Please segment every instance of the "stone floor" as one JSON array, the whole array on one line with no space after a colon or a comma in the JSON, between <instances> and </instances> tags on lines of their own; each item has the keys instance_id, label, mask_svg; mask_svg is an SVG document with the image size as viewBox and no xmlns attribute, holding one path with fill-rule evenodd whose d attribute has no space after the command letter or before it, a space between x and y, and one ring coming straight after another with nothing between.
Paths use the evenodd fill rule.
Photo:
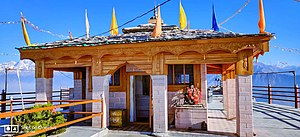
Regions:
<instances>
[{"instance_id":1,"label":"stone floor","mask_svg":"<svg viewBox=\"0 0 300 137\"><path fill-rule=\"evenodd\" d=\"M259 137L300 137L300 109L295 109L291 107L287 106L277 105L258 102L253 102L253 110L254 134ZM208 130L211 131L230 133L236 133L236 125L235 120L226 120L226 114L224 110L223 112L222 96L213 96L213 102L208 104Z\"/></svg>"},{"instance_id":2,"label":"stone floor","mask_svg":"<svg viewBox=\"0 0 300 137\"><path fill-rule=\"evenodd\" d=\"M236 133L236 120L227 120L226 117L226 113L223 109L223 105L222 101L223 97L218 95L219 96L213 96L213 98L212 102L208 104L208 131L222 132L229 133Z\"/></svg>"},{"instance_id":3,"label":"stone floor","mask_svg":"<svg viewBox=\"0 0 300 137\"><path fill-rule=\"evenodd\" d=\"M260 137L300 137L300 109L295 109L291 107L284 106L278 105L271 105L264 103L254 103L253 110L254 128L254 132Z\"/></svg>"},{"instance_id":4,"label":"stone floor","mask_svg":"<svg viewBox=\"0 0 300 137\"><path fill-rule=\"evenodd\" d=\"M253 105L253 112L254 132L257 137L300 137L300 109L295 109L291 107L286 106L262 103L254 102ZM199 131L179 130L174 130L170 129L167 135L177 137L181 136L192 137L196 136L211 137L234 136L235 130L235 120L226 120L225 115L226 113L223 111L222 96L213 96L213 102L208 104L208 118L208 132ZM97 136L116 137L127 137L131 136L135 137L154 136L151 132L141 130L143 126L140 127L136 129L132 127L128 127L127 132L123 129L113 129L108 131L97 128L93 128L89 126L70 126L67 132L57 136L64 137L62 136L81 137ZM9 123L8 119L4 120L0 120L0 126ZM0 129L0 137L1 135L1 127ZM108 132L108 134L104 134Z\"/></svg>"}]
</instances>

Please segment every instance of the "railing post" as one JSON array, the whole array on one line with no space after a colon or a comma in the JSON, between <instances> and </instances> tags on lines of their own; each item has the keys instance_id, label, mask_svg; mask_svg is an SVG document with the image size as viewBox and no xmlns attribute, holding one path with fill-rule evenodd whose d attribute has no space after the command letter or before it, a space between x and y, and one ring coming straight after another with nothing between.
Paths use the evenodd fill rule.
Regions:
<instances>
[{"instance_id":1,"label":"railing post","mask_svg":"<svg viewBox=\"0 0 300 137\"><path fill-rule=\"evenodd\" d=\"M295 97L295 108L299 108L299 104L298 93L298 85L294 85Z\"/></svg>"},{"instance_id":2,"label":"railing post","mask_svg":"<svg viewBox=\"0 0 300 137\"><path fill-rule=\"evenodd\" d=\"M13 98L14 97L10 96L10 111L12 114L13 110ZM14 124L13 123L13 118L12 120L13 117L11 115L10 120L10 125Z\"/></svg>"},{"instance_id":3,"label":"railing post","mask_svg":"<svg viewBox=\"0 0 300 137\"><path fill-rule=\"evenodd\" d=\"M62 90L64 89L60 88L60 100L62 100L62 92L63 94ZM62 104L62 102L59 103Z\"/></svg>"},{"instance_id":4,"label":"railing post","mask_svg":"<svg viewBox=\"0 0 300 137\"><path fill-rule=\"evenodd\" d=\"M1 101L6 101L6 93L4 89L3 88L1 95ZM6 111L6 103L2 103L1 106L1 113L7 112ZM6 118L1 118L4 119Z\"/></svg>"},{"instance_id":5,"label":"railing post","mask_svg":"<svg viewBox=\"0 0 300 137\"><path fill-rule=\"evenodd\" d=\"M5 90L2 90L1 97L1 101L6 101L6 94ZM6 103L2 103L4 104L1 104L1 111L2 113L6 112Z\"/></svg>"},{"instance_id":6,"label":"railing post","mask_svg":"<svg viewBox=\"0 0 300 137\"><path fill-rule=\"evenodd\" d=\"M271 104L272 104L272 97L271 88L271 84L268 84L268 103Z\"/></svg>"},{"instance_id":7,"label":"railing post","mask_svg":"<svg viewBox=\"0 0 300 137\"><path fill-rule=\"evenodd\" d=\"M104 119L103 114L104 116L104 111L103 111L105 108L104 107L104 103L105 99L104 101L103 97L101 103L102 107L101 107L102 109L101 113L102 111L101 119L101 128L104 128L105 126Z\"/></svg>"}]
</instances>

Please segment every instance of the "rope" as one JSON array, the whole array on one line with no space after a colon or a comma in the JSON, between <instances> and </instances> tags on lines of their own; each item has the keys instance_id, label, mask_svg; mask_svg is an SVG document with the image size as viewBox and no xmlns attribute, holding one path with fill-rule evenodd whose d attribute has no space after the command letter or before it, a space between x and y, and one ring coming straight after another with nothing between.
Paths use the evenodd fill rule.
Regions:
<instances>
[{"instance_id":1,"label":"rope","mask_svg":"<svg viewBox=\"0 0 300 137\"><path fill-rule=\"evenodd\" d=\"M59 72L64 76L68 78L73 80L74 79L70 77L63 73L64 72L58 71Z\"/></svg>"},{"instance_id":2,"label":"rope","mask_svg":"<svg viewBox=\"0 0 300 137\"><path fill-rule=\"evenodd\" d=\"M31 27L35 30L41 32L47 33L53 36L58 37L64 39L70 38L68 37L70 36L65 36L60 34L56 34L50 31L41 29L37 26L32 23L26 19L25 18L25 22Z\"/></svg>"},{"instance_id":3,"label":"rope","mask_svg":"<svg viewBox=\"0 0 300 137\"><path fill-rule=\"evenodd\" d=\"M222 22L218 24L220 25L219 26L223 25L224 24L234 17L238 14L248 5L251 0L247 0L246 3L233 14Z\"/></svg>"},{"instance_id":4,"label":"rope","mask_svg":"<svg viewBox=\"0 0 300 137\"><path fill-rule=\"evenodd\" d=\"M19 56L21 54L17 54L5 53L0 53L0 56Z\"/></svg>"},{"instance_id":5,"label":"rope","mask_svg":"<svg viewBox=\"0 0 300 137\"><path fill-rule=\"evenodd\" d=\"M0 24L20 24L22 22L20 21L1 21Z\"/></svg>"}]
</instances>

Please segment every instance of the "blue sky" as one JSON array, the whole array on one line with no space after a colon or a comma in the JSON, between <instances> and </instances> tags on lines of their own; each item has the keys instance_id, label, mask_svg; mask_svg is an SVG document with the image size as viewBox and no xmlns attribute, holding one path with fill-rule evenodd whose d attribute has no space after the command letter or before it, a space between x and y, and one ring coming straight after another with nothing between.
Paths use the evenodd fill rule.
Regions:
<instances>
[{"instance_id":1,"label":"blue sky","mask_svg":"<svg viewBox=\"0 0 300 137\"><path fill-rule=\"evenodd\" d=\"M90 35L96 35L108 30L110 25L112 7L115 7L117 19L119 25L153 8L155 1L160 4L165 0L100 0L25 0L1 0L0 17L0 21L19 21L21 11L29 21L43 29L59 34L68 35L68 31L72 31L74 37L85 34L84 10L87 9L91 28ZM270 52L259 58L259 61L267 64L279 64L279 62L285 62L289 65L300 65L300 54L283 51L272 46L279 46L283 48L293 48L300 49L299 35L300 25L300 3L293 0L264 0L264 4L266 20L266 31L276 34L276 39L271 40L271 47ZM211 8L212 0L182 0L183 5L192 29L207 29L211 28ZM258 0L251 0L249 4L243 9L243 11L222 26L234 32L247 33L258 33ZM18 52L14 47L20 47L25 45L22 34L21 24L0 24L0 53L18 54ZM248 0L214 0L216 13L218 22L221 22L230 16ZM179 7L179 0L172 0L161 8L161 14L165 23L178 25ZM62 39L40 32L30 28L27 24L27 30L30 37L31 43L40 43L51 42ZM153 15L151 13L127 25L126 27L136 26L146 22ZM10 61L19 61L19 56L0 56L0 63Z\"/></svg>"}]
</instances>

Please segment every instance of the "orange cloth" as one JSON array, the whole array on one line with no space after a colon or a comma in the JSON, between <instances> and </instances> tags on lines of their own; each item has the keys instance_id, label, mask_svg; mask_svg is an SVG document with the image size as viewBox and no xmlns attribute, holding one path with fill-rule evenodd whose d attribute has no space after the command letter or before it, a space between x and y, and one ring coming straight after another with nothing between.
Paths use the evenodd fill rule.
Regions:
<instances>
[{"instance_id":1,"label":"orange cloth","mask_svg":"<svg viewBox=\"0 0 300 137\"><path fill-rule=\"evenodd\" d=\"M261 0L259 0L259 16L260 16L258 24L260 33L266 33L265 30L266 25L265 20L264 12L263 1Z\"/></svg>"},{"instance_id":2,"label":"orange cloth","mask_svg":"<svg viewBox=\"0 0 300 137\"><path fill-rule=\"evenodd\" d=\"M152 34L152 37L160 37L160 36L162 32L162 22L160 12L160 6L158 6L158 11L156 19L156 24L154 30Z\"/></svg>"}]
</instances>

